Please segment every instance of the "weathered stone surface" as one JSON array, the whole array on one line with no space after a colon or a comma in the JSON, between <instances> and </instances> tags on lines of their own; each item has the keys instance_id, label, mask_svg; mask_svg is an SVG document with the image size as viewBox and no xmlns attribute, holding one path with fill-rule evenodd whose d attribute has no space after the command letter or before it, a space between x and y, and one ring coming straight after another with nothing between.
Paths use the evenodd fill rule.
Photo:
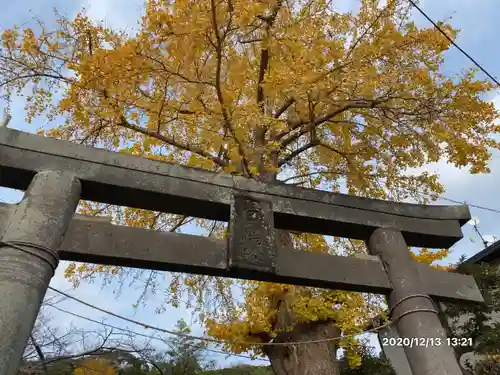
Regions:
<instances>
[{"instance_id":1,"label":"weathered stone surface","mask_svg":"<svg viewBox=\"0 0 500 375\"><path fill-rule=\"evenodd\" d=\"M274 224L272 207L272 203L268 200L256 199L240 194L236 194L234 198L234 203L231 210L231 217L229 223L228 254L228 264L230 268L237 268L268 272L274 272L276 264L276 243L274 233Z\"/></svg>"},{"instance_id":2,"label":"weathered stone surface","mask_svg":"<svg viewBox=\"0 0 500 375\"><path fill-rule=\"evenodd\" d=\"M14 212L16 206L10 204L0 203L0 239L2 238L6 228L10 219L10 215Z\"/></svg>"},{"instance_id":3,"label":"weathered stone surface","mask_svg":"<svg viewBox=\"0 0 500 375\"><path fill-rule=\"evenodd\" d=\"M23 199L18 205L0 207L3 230L0 230L3 244L0 245L0 375L17 375L17 368L51 278L58 263L57 250L60 246L64 235L74 213L79 200L81 188L79 181L70 173L64 172L44 171L37 174L30 185Z\"/></svg>"},{"instance_id":4,"label":"weathered stone surface","mask_svg":"<svg viewBox=\"0 0 500 375\"><path fill-rule=\"evenodd\" d=\"M483 301L473 277L438 271L412 261L406 246L448 247L462 237L460 226L471 218L467 206L425 206L388 202L281 185L262 184L252 180L128 156L32 135L8 129L0 129L0 185L29 191L19 205L0 205L0 234L4 241L0 254L0 294L7 297L0 304L0 332L7 332L7 340L0 341L0 375L12 375L23 346L15 337L26 340L58 258L53 250L59 248L62 259L152 269L202 274L326 288L388 294L394 316L404 315L395 323L403 338L445 336L436 316L429 312L429 295L441 300ZM87 218L73 214L79 198L100 202L231 222L228 243L204 237L113 226L108 218ZM282 248L276 244L274 228L369 240L370 251L380 257L341 257ZM420 375L455 374L458 368L449 348L441 346L433 351L416 347L405 349L412 370ZM25 241L24 246L33 247L34 251L28 251L14 241ZM64 172L45 172L58 169Z\"/></svg>"},{"instance_id":5,"label":"weathered stone surface","mask_svg":"<svg viewBox=\"0 0 500 375\"><path fill-rule=\"evenodd\" d=\"M385 355L389 360L397 375L414 375L411 370L410 366L403 347L399 345L390 344L396 342L401 339L396 328L390 326L384 328L378 332L378 336L379 344Z\"/></svg>"},{"instance_id":6,"label":"weathered stone surface","mask_svg":"<svg viewBox=\"0 0 500 375\"><path fill-rule=\"evenodd\" d=\"M375 228L382 227L394 228L402 232L409 246L448 247L463 237L459 226L471 218L467 206L424 206L367 199L345 195L287 186L262 184L251 180L115 153L53 139L44 138L10 129L0 129L0 185L24 190L35 173L45 169L61 169L74 172L82 182L82 198L100 202L225 221L229 220L233 193L243 190L255 198L271 199L273 207L275 228L280 229L324 234L366 240Z\"/></svg>"},{"instance_id":7,"label":"weathered stone surface","mask_svg":"<svg viewBox=\"0 0 500 375\"><path fill-rule=\"evenodd\" d=\"M118 226L88 217L84 219L78 215L72 221L59 251L61 259L66 260L158 270L212 275L219 276L225 274L227 267L226 242L212 238L179 233L163 232L130 227Z\"/></svg>"},{"instance_id":8,"label":"weathered stone surface","mask_svg":"<svg viewBox=\"0 0 500 375\"><path fill-rule=\"evenodd\" d=\"M468 275L438 270L421 263L415 263L416 268L420 278L424 284L428 294L430 294L442 301L446 301L450 297L454 300L467 300L479 302L483 301L482 295L476 283L474 278Z\"/></svg>"},{"instance_id":9,"label":"weathered stone surface","mask_svg":"<svg viewBox=\"0 0 500 375\"><path fill-rule=\"evenodd\" d=\"M399 336L406 341L404 348L412 372L416 375L457 375L461 373L460 367L456 360L453 348L447 345L447 335L440 321L433 303L429 296L429 291L421 278L401 233L393 229L380 228L373 233L367 244L371 254L380 256L392 286L392 290L388 297L388 305L391 310L391 320L395 321L393 328L397 328ZM422 342L418 338L425 338L432 339L432 343ZM435 342L439 340L440 344Z\"/></svg>"},{"instance_id":10,"label":"weathered stone surface","mask_svg":"<svg viewBox=\"0 0 500 375\"><path fill-rule=\"evenodd\" d=\"M109 218L103 219L75 215L60 250L60 256L65 260L83 261L132 267L193 273L240 278L252 278L243 276L240 270L227 271L227 246L225 242L204 237L173 233L163 233L135 228L116 226L109 223ZM254 274L257 280L268 281L354 291L388 294L391 288L385 272L377 256L353 257L336 256L320 253L313 253L296 250L283 249L277 251L275 273ZM465 275L436 270L424 264L417 263L416 267L428 293L439 300L463 300L482 302L483 298L473 277ZM0 238L4 230L9 215L16 205L0 205Z\"/></svg>"},{"instance_id":11,"label":"weathered stone surface","mask_svg":"<svg viewBox=\"0 0 500 375\"><path fill-rule=\"evenodd\" d=\"M102 220L76 215L71 223L59 252L61 259L68 260L150 269L192 273L275 282L290 284L372 293L387 294L391 292L391 285L378 257L348 257L286 249L277 249L275 273L249 270L228 269L227 260L227 245L225 241L204 237L175 233L165 233L136 228L116 226ZM424 264L417 264L417 268L424 285L426 293L442 301L456 301L465 300L477 302L484 302L473 277L436 270ZM8 207L0 205L0 234L6 225L5 219L8 215Z\"/></svg>"}]
</instances>

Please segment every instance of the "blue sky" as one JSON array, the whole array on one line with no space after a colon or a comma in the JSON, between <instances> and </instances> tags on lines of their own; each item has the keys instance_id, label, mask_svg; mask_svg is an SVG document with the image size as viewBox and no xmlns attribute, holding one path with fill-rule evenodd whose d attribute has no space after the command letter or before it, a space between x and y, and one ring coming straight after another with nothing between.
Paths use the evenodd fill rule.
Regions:
<instances>
[{"instance_id":1,"label":"blue sky","mask_svg":"<svg viewBox=\"0 0 500 375\"><path fill-rule=\"evenodd\" d=\"M497 19L500 9L500 2L493 0L448 0L432 1L426 0L420 2L421 7L435 20L445 20L452 16L451 23L461 30L457 42L462 47L494 75L500 77L500 69L497 64L500 54L495 38L500 34L500 24ZM33 26L32 16L43 19L50 28L54 20L52 9L57 8L61 13L71 16L84 6L88 9L88 14L96 20L103 20L108 26L122 28L132 31L139 18L143 2L135 0L85 0L79 1L45 0L29 0L22 2L3 2L0 17L0 28L7 28L15 24ZM155 314L154 309L162 303L161 295L150 295L146 305L140 305L136 311L132 307L141 292L140 285L128 288L126 283L124 294L118 295L114 294L115 283L102 288L100 281L93 284L84 284L69 293L73 295L119 314L167 329L173 329L177 320L182 317L189 323L191 314L185 309L169 309L161 314ZM446 189L444 196L459 201L500 210L497 187L500 180L500 152L495 152L490 163L491 173L487 175L470 175L467 170L459 170L443 162L427 165L425 169L438 172ZM446 261L456 261L461 254L472 255L482 249L482 244L468 224L464 228L464 239L454 246L452 254ZM472 215L479 218L481 233L500 238L500 213L492 212L471 207ZM25 131L32 132L44 125L43 120L38 120L29 125L24 123L23 104L15 101L10 127ZM452 48L447 54L445 71L452 74L473 65L457 50ZM102 313L70 301L65 301L58 304L62 308L98 320L104 317ZM79 327L96 327L91 323L83 321L52 309L50 313L61 327L69 326L72 322ZM72 286L61 276L66 265L62 262L51 284L55 288L67 290ZM0 188L0 200L12 202L20 201L22 194ZM106 317L106 323L128 328L151 335L151 330L145 330L122 322L112 317ZM226 360L222 355L216 359L222 365L246 362L246 360L234 357ZM356 6L357 0L341 0L338 6L343 9ZM492 95L491 100L500 107L500 91ZM428 25L427 21L414 11L415 19L422 25ZM193 334L203 335L202 328L193 323ZM441 204L451 204L446 201L437 201ZM472 236L474 243L467 239Z\"/></svg>"}]
</instances>

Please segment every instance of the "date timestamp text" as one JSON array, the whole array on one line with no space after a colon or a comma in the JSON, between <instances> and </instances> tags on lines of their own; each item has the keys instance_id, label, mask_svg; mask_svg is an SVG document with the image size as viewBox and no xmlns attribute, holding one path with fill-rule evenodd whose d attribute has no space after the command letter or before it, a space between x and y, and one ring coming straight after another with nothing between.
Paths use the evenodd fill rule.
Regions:
<instances>
[{"instance_id":1,"label":"date timestamp text","mask_svg":"<svg viewBox=\"0 0 500 375\"><path fill-rule=\"evenodd\" d=\"M472 346L472 338L465 338L449 337L445 339L436 337L432 338L420 337L408 338L397 338L392 337L388 338L382 338L382 346L403 347L433 347L445 345L455 347L465 347Z\"/></svg>"}]
</instances>

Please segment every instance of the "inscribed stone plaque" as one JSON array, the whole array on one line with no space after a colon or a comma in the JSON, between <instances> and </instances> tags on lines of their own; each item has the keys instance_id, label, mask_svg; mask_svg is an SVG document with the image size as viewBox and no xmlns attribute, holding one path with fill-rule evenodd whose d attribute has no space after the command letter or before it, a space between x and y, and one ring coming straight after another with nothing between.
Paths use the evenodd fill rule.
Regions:
<instances>
[{"instance_id":1,"label":"inscribed stone plaque","mask_svg":"<svg viewBox=\"0 0 500 375\"><path fill-rule=\"evenodd\" d=\"M274 272L276 261L276 243L274 237L274 223L272 205L270 201L262 200L258 200L254 198L242 195L235 195L231 210L231 216L229 226L229 257L228 262L230 267L240 268L258 271L270 272Z\"/></svg>"}]
</instances>

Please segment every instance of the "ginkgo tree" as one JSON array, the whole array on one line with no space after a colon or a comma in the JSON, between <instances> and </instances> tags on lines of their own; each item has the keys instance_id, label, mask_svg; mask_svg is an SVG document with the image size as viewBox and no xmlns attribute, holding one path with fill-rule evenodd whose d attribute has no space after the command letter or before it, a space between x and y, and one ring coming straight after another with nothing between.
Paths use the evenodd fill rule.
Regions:
<instances>
[{"instance_id":1,"label":"ginkgo tree","mask_svg":"<svg viewBox=\"0 0 500 375\"><path fill-rule=\"evenodd\" d=\"M92 21L82 12L73 19L58 16L57 27L49 30L42 22L36 30L11 27L2 33L0 56L0 82L3 98L8 105L15 95L24 96L27 122L43 114L54 125L40 134L158 160L239 175L269 183L286 183L329 190L382 199L427 201L444 190L437 175L426 172L411 175L406 170L441 160L470 169L471 173L487 173L491 149L498 149L500 144L491 137L500 130L494 121L498 115L486 96L493 87L488 81L477 78L475 70L465 70L450 77L440 70L451 43L433 28L419 28L410 18L411 6L402 0L361 0L357 11L338 12L335 1L313 0L148 0L135 33L129 34ZM357 350L353 335L359 331L365 318L378 307L377 301L363 294L189 275L174 274L165 292L167 304L178 305L184 292L198 309L209 334L232 342L225 346L235 352L250 350L269 357L276 374L338 374L335 352L340 344L351 355ZM195 224L212 236L225 237L225 224L128 208L117 208L83 201L81 211L87 214L111 214L121 224L174 231L188 223ZM349 254L364 251L361 243L336 238L331 240L319 235L280 232L277 238L282 246L296 246L305 250ZM120 268L85 264L78 267L71 265L65 274L77 281L96 275L126 277ZM262 347L259 343L270 341L301 341L342 335L342 340L303 345ZM426 249L415 257L429 263L447 254ZM146 274L148 288L159 283L153 271ZM442 22L441 28L453 39L458 31Z\"/></svg>"},{"instance_id":2,"label":"ginkgo tree","mask_svg":"<svg viewBox=\"0 0 500 375\"><path fill-rule=\"evenodd\" d=\"M110 363L106 360L101 358L92 358L83 360L81 364L74 370L74 375L116 375L117 373Z\"/></svg>"}]
</instances>

